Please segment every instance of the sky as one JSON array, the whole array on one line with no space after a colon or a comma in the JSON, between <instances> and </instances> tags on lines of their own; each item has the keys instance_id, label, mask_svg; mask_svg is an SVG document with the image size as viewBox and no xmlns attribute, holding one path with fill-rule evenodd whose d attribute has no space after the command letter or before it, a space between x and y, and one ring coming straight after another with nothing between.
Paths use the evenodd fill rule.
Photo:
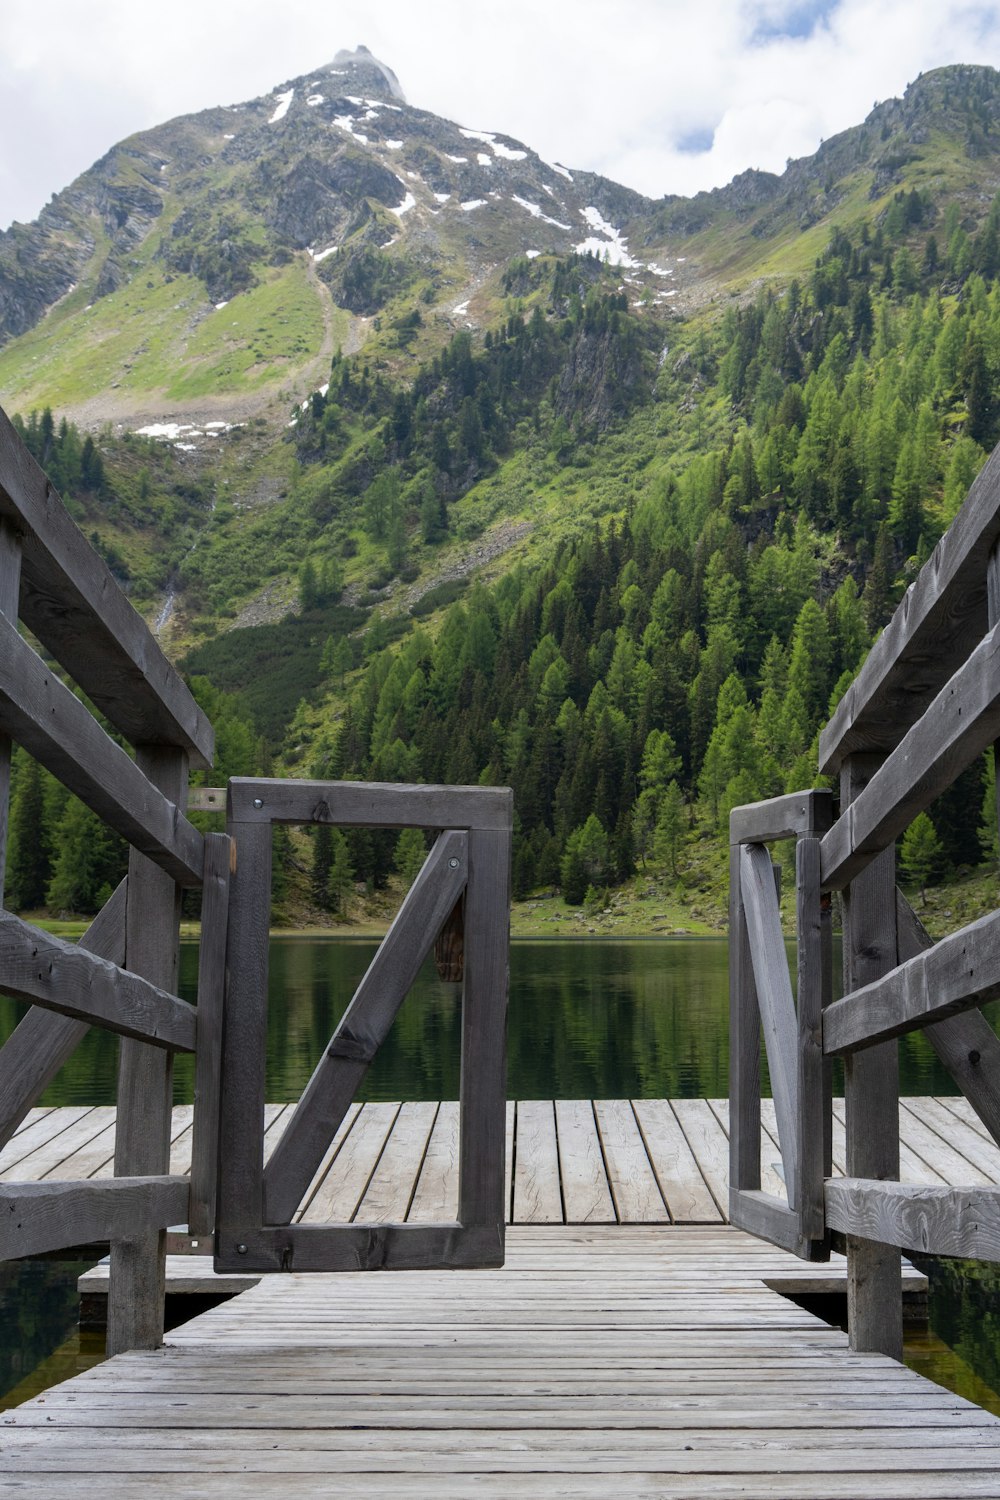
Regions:
<instances>
[{"instance_id":1,"label":"sky","mask_svg":"<svg viewBox=\"0 0 1000 1500\"><path fill-rule=\"evenodd\" d=\"M654 197L721 186L749 167L781 172L787 159L813 153L823 139L861 121L876 102L901 94L920 73L955 61L1000 66L1000 0L542 0L512 0L481 7L464 0L280 0L45 0L0 0L0 228L36 217L44 203L124 136L197 109L254 98L331 61L338 50L363 44L395 71L409 102L467 126L513 135L550 161L601 173Z\"/></svg>"}]
</instances>

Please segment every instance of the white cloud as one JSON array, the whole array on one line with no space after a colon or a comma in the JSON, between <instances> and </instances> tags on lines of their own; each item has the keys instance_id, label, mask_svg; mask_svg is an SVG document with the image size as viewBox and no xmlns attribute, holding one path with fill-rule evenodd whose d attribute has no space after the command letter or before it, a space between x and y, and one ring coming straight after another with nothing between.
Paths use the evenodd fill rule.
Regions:
<instances>
[{"instance_id":1,"label":"white cloud","mask_svg":"<svg viewBox=\"0 0 1000 1500\"><path fill-rule=\"evenodd\" d=\"M361 0L341 0L333 12L315 0L284 0L279 18L269 0L172 0L169 24L151 33L147 6L124 0L82 6L78 0L49 0L42 28L34 0L4 0L4 31L0 70L0 127L9 146L0 163L0 224L34 216L46 200L125 135L186 112L267 95L305 73L313 83L338 49L364 43L395 70L410 101L478 131L503 134L571 168L599 171L654 196L718 185L751 165L780 171L786 157L811 152L821 139L862 120L874 101L900 93L919 72L956 61L1000 65L1000 0L702 0L696 7L678 0L552 0L548 6L509 0L499 28L492 13L450 0L415 8L403 0L384 0L377 12ZM688 136L710 138L711 148L693 153L679 147Z\"/></svg>"}]
</instances>

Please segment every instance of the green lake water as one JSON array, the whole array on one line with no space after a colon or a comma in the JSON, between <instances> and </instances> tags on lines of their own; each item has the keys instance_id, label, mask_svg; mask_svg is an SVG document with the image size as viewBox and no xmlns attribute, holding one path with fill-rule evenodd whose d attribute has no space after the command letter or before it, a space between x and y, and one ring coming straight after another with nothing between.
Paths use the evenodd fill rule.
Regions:
<instances>
[{"instance_id":1,"label":"green lake water","mask_svg":"<svg viewBox=\"0 0 1000 1500\"><path fill-rule=\"evenodd\" d=\"M728 1094L728 1012L726 943L719 939L589 940L519 940L512 945L508 1043L508 1093L511 1098L718 1097ZM266 1097L275 1102L297 1098L376 949L373 940L278 937L271 945ZM0 1265L0 1394L0 1407L101 1357L99 1347L71 1332L76 1313L75 1278L80 1270L59 1261ZM950 1354L937 1336L914 1341L913 1363L1000 1412L1000 1343L1000 1277L992 1266L958 1273L953 1262L932 1266L932 1327L957 1354ZM460 987L442 982L428 961L368 1074L359 1096L368 1100L456 1098L459 1089ZM93 1030L42 1100L53 1105L114 1103L117 1043L110 1034ZM916 1033L900 1041L902 1093L911 1095L955 1093L954 1084L923 1037ZM191 942L182 948L180 994L195 1000L198 946ZM180 1057L175 1074L176 1102L191 1100L191 1059ZM0 997L0 1042L13 1029L24 1007ZM20 1383L45 1360L39 1375Z\"/></svg>"}]
</instances>

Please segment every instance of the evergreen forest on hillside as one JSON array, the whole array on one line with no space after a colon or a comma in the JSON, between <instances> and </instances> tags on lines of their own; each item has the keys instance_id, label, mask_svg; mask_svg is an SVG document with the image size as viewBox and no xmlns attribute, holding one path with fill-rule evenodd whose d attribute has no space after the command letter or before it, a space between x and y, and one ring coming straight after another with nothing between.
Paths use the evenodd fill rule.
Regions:
<instances>
[{"instance_id":1,"label":"evergreen forest on hillside","mask_svg":"<svg viewBox=\"0 0 1000 1500\"><path fill-rule=\"evenodd\" d=\"M817 784L816 736L906 587L954 515L1000 432L1000 197L976 225L916 189L898 192L878 222L835 230L807 276L730 300L723 313L656 323L619 291L614 270L585 255L511 262L505 281L511 311L479 340L462 331L404 382L360 355L335 357L328 386L297 413L283 440L293 479L283 510L261 508L237 529L207 476L195 480L160 447L128 436L98 445L46 411L18 427L116 573L141 594L150 560L129 560L128 534L159 526L166 540L164 569L205 617L224 615L244 576L279 558L297 570L298 606L279 622L192 640L184 664L219 734L212 785L240 772L513 786L516 795L515 896L558 887L568 903L595 906L638 871L680 890L722 878L727 818L732 805ZM24 753L15 753L7 900L18 909L94 911L124 872L124 847ZM423 836L320 830L278 836L276 901L338 914L356 882L374 890L419 868ZM381 603L384 588L416 581L448 542L474 539L529 492L579 497L572 525L553 509L550 541L486 583L455 576L423 591L409 608ZM918 885L996 857L994 822L982 819L985 768L974 766L902 842L902 871ZM417 306L392 334L404 349L421 316ZM213 499L214 529L190 545ZM361 559L365 586L346 586Z\"/></svg>"}]
</instances>

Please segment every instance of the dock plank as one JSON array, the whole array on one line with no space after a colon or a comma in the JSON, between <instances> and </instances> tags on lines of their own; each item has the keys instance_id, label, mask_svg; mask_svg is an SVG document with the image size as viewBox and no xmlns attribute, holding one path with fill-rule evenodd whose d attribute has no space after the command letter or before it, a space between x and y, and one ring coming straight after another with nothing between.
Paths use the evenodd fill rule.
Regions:
<instances>
[{"instance_id":1,"label":"dock plank","mask_svg":"<svg viewBox=\"0 0 1000 1500\"><path fill-rule=\"evenodd\" d=\"M555 1121L554 1103L550 1100L521 1100L516 1106L512 1223L563 1223L563 1210L560 1186L558 1150Z\"/></svg>"},{"instance_id":2,"label":"dock plank","mask_svg":"<svg viewBox=\"0 0 1000 1500\"><path fill-rule=\"evenodd\" d=\"M429 1101L416 1101L401 1104L390 1134L357 1212L357 1219L362 1222L404 1222L438 1110L437 1104Z\"/></svg>"},{"instance_id":3,"label":"dock plank","mask_svg":"<svg viewBox=\"0 0 1000 1500\"><path fill-rule=\"evenodd\" d=\"M566 1221L570 1223L616 1223L616 1216L592 1100L558 1100L555 1104L560 1173Z\"/></svg>"},{"instance_id":4,"label":"dock plank","mask_svg":"<svg viewBox=\"0 0 1000 1500\"><path fill-rule=\"evenodd\" d=\"M172 1495L234 1500L255 1485L262 1492L442 1500L473 1494L545 1500L614 1494L722 1500L946 1500L999 1494L1000 1420L880 1355L853 1355L844 1335L764 1285L791 1257L728 1226L512 1225L502 1270L265 1277L246 1293L173 1330L163 1350L121 1355L5 1414L0 1446L6 1492L23 1497ZM711 1140L704 1114L691 1113Z\"/></svg>"},{"instance_id":5,"label":"dock plank","mask_svg":"<svg viewBox=\"0 0 1000 1500\"><path fill-rule=\"evenodd\" d=\"M673 1223L704 1223L721 1222L723 1217L701 1172L669 1100L633 1100L633 1106L660 1189Z\"/></svg>"},{"instance_id":6,"label":"dock plank","mask_svg":"<svg viewBox=\"0 0 1000 1500\"><path fill-rule=\"evenodd\" d=\"M594 1100L594 1108L607 1167L609 1181L619 1222L626 1223L669 1222L669 1214L647 1153L631 1102L627 1100Z\"/></svg>"}]
</instances>

